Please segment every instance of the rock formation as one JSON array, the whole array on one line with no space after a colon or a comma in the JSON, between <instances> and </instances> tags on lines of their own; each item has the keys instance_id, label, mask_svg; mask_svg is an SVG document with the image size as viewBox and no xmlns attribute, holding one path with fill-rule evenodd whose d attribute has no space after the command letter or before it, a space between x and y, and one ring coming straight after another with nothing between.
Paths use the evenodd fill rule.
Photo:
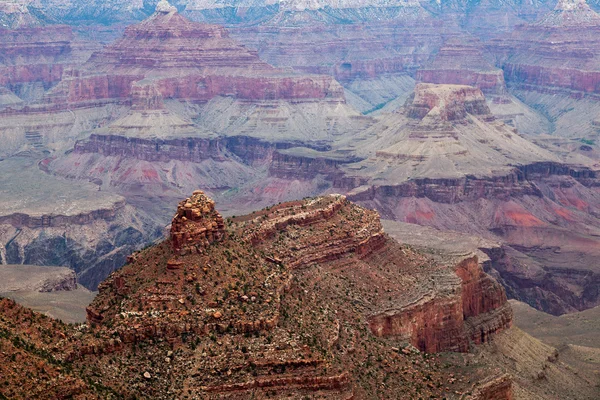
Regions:
<instances>
[{"instance_id":1,"label":"rock formation","mask_svg":"<svg viewBox=\"0 0 600 400\"><path fill-rule=\"evenodd\" d=\"M347 399L372 397L373 382L382 382L387 374L394 377L376 391L383 397L395 397L472 395L471 399L512 399L512 377L503 373L505 365L480 361L476 370L465 371L464 365L473 355L422 353L410 343L429 351L469 350L474 343L492 343L499 331L510 333L511 313L502 288L482 271L475 256L442 256L437 261L411 247L397 243L383 232L378 213L351 204L344 196L334 195L281 204L243 216L228 219L223 228L223 239L204 246L201 252L177 252L171 245L179 240L181 229L190 231L209 219L192 214L217 215L212 203L201 191L182 202L175 216L171 239L131 255L127 265L107 278L88 310L88 324L75 328L45 318L0 298L0 341L4 350L1 357L13 358L12 365L29 364L32 357L40 367L29 374L37 386L23 385L18 375L2 369L5 382L0 388L2 395L23 398L46 385L57 365L63 366L62 391L93 399L110 393L122 396L162 397L188 395L204 398L287 398L295 396ZM406 327L389 321L408 320L413 331L406 335ZM86 385L88 374L93 374L102 385ZM409 299L431 299L419 306Z\"/></svg>"},{"instance_id":2,"label":"rock formation","mask_svg":"<svg viewBox=\"0 0 600 400\"><path fill-rule=\"evenodd\" d=\"M557 157L522 138L512 128L497 120L491 114L481 91L470 86L419 84L403 112L391 114L363 134L366 141L360 147L356 146L356 154L370 157L360 163L364 166L361 171L351 172L368 180L381 173L388 185L403 182L410 187L417 178L448 178L472 175L477 176L493 176L504 170L509 173L515 165L523 165L547 160L558 161Z\"/></svg>"},{"instance_id":3,"label":"rock formation","mask_svg":"<svg viewBox=\"0 0 600 400\"><path fill-rule=\"evenodd\" d=\"M231 96L247 100L280 99L301 101L311 99L330 99L343 102L343 95L339 86L332 78L325 76L303 76L274 68L260 60L257 55L230 39L227 32L219 26L191 22L180 15L165 1L161 1L153 15L141 23L128 27L123 38L93 55L88 62L65 79L48 95L48 101L58 104L65 103L75 107L102 101L121 102L131 98L133 82L146 79L154 83L163 97L199 102L205 102L216 96Z\"/></svg>"},{"instance_id":4,"label":"rock formation","mask_svg":"<svg viewBox=\"0 0 600 400\"><path fill-rule=\"evenodd\" d=\"M201 191L195 191L191 197L181 202L178 207L177 213L172 222L171 229L171 239L174 250L194 250L199 251L216 242L222 241L225 235L224 228L223 219L219 213L214 209L214 201L210 199Z\"/></svg>"},{"instance_id":5,"label":"rock formation","mask_svg":"<svg viewBox=\"0 0 600 400\"><path fill-rule=\"evenodd\" d=\"M521 137L514 129L493 117L480 90L468 86L419 84L404 108L393 114L382 115L375 125L350 139L338 141L331 149L318 151L296 148L277 151L270 172L271 176L278 179L301 179L308 184L318 184L318 179L325 179L338 191L347 193L350 198L370 207L377 208L386 218L481 236L519 249L507 257L494 253L493 267L512 297L524 300L546 311L557 314L594 306L600 299L591 293L598 273L589 271L587 262L574 262L595 256L597 239L594 235L600 225L595 217L589 218L586 211L591 204L597 204L597 168L564 164L557 156ZM543 266L528 257L543 258ZM548 246L545 251L535 246Z\"/></svg>"},{"instance_id":6,"label":"rock formation","mask_svg":"<svg viewBox=\"0 0 600 400\"><path fill-rule=\"evenodd\" d=\"M40 98L45 91L62 79L63 71L74 65L85 61L98 46L92 43L83 42L75 39L70 27L62 25L46 26L37 21L27 13L29 18L21 19L20 23L0 26L0 86L4 86L26 100L34 100ZM0 102L0 110L3 108Z\"/></svg>"},{"instance_id":7,"label":"rock formation","mask_svg":"<svg viewBox=\"0 0 600 400\"><path fill-rule=\"evenodd\" d=\"M362 391L355 378L341 365L336 374L326 373L324 368L329 362L311 350L313 344L303 341L304 345L280 341L289 336L292 321L302 321L296 333L319 326L321 331L315 338L325 352L337 358L335 347L342 348L356 341L357 332L348 336L341 328L349 323L352 314L359 310L377 336L389 335L408 340L423 350L434 351L455 350L467 352L471 338L476 343L486 342L494 333L510 326L511 314L501 287L481 271L475 259L454 260L455 269L438 265L391 240L383 233L377 213L359 208L338 195L282 204L246 216L230 219L226 228L219 224L220 219L212 201L199 191L179 205L171 230L171 241L133 255L129 264L101 285L99 295L88 310L88 319L98 331L117 336L120 344L103 344L103 353L118 354L134 343L149 340L165 340L177 342L192 334L199 343L214 335L222 337L225 353L219 356L220 350L197 364L200 368L228 368L232 373L218 379L206 374L196 383L182 375L185 382L206 395L235 392L240 396L254 392L264 385L277 394L320 391L343 398ZM281 349L276 361L269 352L256 365L258 375L248 380L245 368L238 369L237 345L251 356L265 345L254 339L245 345L239 332L249 337L272 337L273 343ZM396 318L418 314L413 338L382 331L376 327L380 312L392 304L397 305ZM404 300L418 294L436 299L426 312L404 305ZM431 313L439 314L439 320L456 326L457 330L446 330L443 338L429 333L443 328L431 323ZM310 312L315 301L337 310L334 316ZM422 282L421 273L431 274L437 283L414 286L409 281ZM278 365L286 365L287 375L265 376L263 371L278 370ZM182 239L201 251L179 253ZM436 308L444 301L456 302L458 314L444 307ZM349 298L361 299L357 309L344 307ZM371 282L360 278L362 271L371 271ZM186 315L185 324L177 321L182 315ZM79 353L82 357L87 351L80 348ZM232 340L239 343L231 348ZM379 266L387 264L387 271Z\"/></svg>"},{"instance_id":8,"label":"rock formation","mask_svg":"<svg viewBox=\"0 0 600 400\"><path fill-rule=\"evenodd\" d=\"M523 89L553 93L564 93L572 95L577 92L579 97L588 96L597 97L598 88L597 83L600 63L596 55L598 47L597 34L600 24L600 17L584 1L574 0L560 0L554 10L536 22L518 27L507 39L495 39L488 46L489 51L496 55L498 63L502 65L505 72L505 78L510 85Z\"/></svg>"},{"instance_id":9,"label":"rock formation","mask_svg":"<svg viewBox=\"0 0 600 400\"><path fill-rule=\"evenodd\" d=\"M482 55L483 45L475 37L453 37L446 41L430 64L424 66L417 71L416 77L417 81L439 84L457 84L477 87L487 94L493 94L497 95L505 93L506 89L504 81L503 71L490 64Z\"/></svg>"},{"instance_id":10,"label":"rock formation","mask_svg":"<svg viewBox=\"0 0 600 400\"><path fill-rule=\"evenodd\" d=\"M352 5L340 3L323 5L315 1L308 6L299 2L291 2L285 7L280 7L279 12L258 26L242 27L232 30L234 36L250 47L257 49L261 57L271 64L282 67L290 66L295 69L315 73L326 73L334 76L338 81L347 84L355 80L366 81L391 74L410 74L427 61L430 53L441 46L443 33L456 33L457 27L451 22L436 20L417 2L405 2L376 7L357 3Z\"/></svg>"}]
</instances>

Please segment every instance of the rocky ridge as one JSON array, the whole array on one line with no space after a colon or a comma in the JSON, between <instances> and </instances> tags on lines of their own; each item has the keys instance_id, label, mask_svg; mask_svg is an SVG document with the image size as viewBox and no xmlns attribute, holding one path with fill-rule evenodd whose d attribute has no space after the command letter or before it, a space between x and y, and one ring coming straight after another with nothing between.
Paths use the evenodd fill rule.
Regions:
<instances>
[{"instance_id":1,"label":"rocky ridge","mask_svg":"<svg viewBox=\"0 0 600 400\"><path fill-rule=\"evenodd\" d=\"M598 300L582 276L592 285L596 278L586 262L575 269L573 259L584 259L595 252L597 221L587 213L589 205L596 204L597 170L594 166L570 165L564 163L554 154L527 141L510 127L492 116L480 90L470 87L446 85L419 84L403 109L382 119L383 127L378 125L329 151L311 152L294 149L280 151L269 173L277 178L289 177L293 170L301 171L300 176L307 181L313 181L321 174L333 184L334 190L347 193L351 199L379 210L386 218L481 236L517 248L513 262L502 256L495 257L495 268L512 297L521 299L549 312L559 314L595 305ZM350 159L349 154L360 157L358 161ZM561 242L557 237L570 237ZM566 273L567 264L572 272Z\"/></svg>"},{"instance_id":2,"label":"rocky ridge","mask_svg":"<svg viewBox=\"0 0 600 400\"><path fill-rule=\"evenodd\" d=\"M300 330L329 317L295 309L304 301L312 302L309 297L295 298L298 288L318 283L322 290L311 289L312 294L331 292L321 285L345 282L346 289L336 289L327 304L338 296L363 299L359 307L376 336L403 338L424 350L433 351L451 350L468 351L471 340L475 343L486 342L494 332L510 327L511 314L501 287L482 272L475 258L467 258L453 269L435 265L406 248L401 249L383 233L377 214L354 206L341 196L332 196L279 205L267 210L228 221L224 240L207 246L204 238L190 235L188 242L198 246L199 251L171 254L170 246L180 249L181 222L197 226L187 215L205 207L206 217L194 217L198 221L207 220L212 203L197 193L182 203L174 221L172 241L132 256L130 264L111 276L100 288L100 294L88 310L89 320L98 330L117 333L121 344L105 345L102 351L112 353L133 342L162 338L178 342L187 335L198 336L199 344L205 341L201 338L217 334L223 338L225 349L242 339L229 334L268 335L277 341L291 334L285 328L298 314L304 315ZM336 375L322 375L325 360L316 354L309 356L311 343L298 348L290 342L278 356L291 370L285 379L261 376L262 370L275 361L265 361L257 365L259 376L254 383L243 378L245 371L236 367L236 352L225 358L217 353L200 364L210 368L226 365L233 372L217 380L206 375L194 388L206 392L209 397L221 393L260 393L259 387L268 387L279 395L295 391L317 390L343 397L351 395L357 380L342 370ZM415 296L406 277L400 285L394 284L393 271L373 271L374 284L385 291L374 295L369 283L359 280L360 273L383 263L389 267L407 263L397 271L406 274L418 273L418 264L412 265L412 258L438 271L439 283L419 289L434 301L426 307L432 314L440 302L449 301L457 306L456 312L440 318L440 325L415 322L413 338L377 329L381 317L376 310L394 299ZM318 340L327 352L336 353L332 345L341 338L334 327L343 324L349 309L338 308L337 317L323 325ZM426 321L424 311L399 305L393 316L399 319L418 314ZM451 319L458 329L446 331L444 340L432 332L443 332L441 321ZM478 324L470 316L485 315L494 323ZM182 313L186 315L186 324L176 322ZM492 302L481 301L480 296L485 292ZM119 299L117 308L112 307L114 295ZM215 278L218 286L206 285ZM165 262L152 262L157 255ZM198 307L201 303L209 306L203 311ZM259 345L254 339L249 351Z\"/></svg>"},{"instance_id":3,"label":"rocky ridge","mask_svg":"<svg viewBox=\"0 0 600 400\"><path fill-rule=\"evenodd\" d=\"M225 220L223 239L207 245L205 237L191 236L190 244L200 245L201 251L175 252L172 239L132 255L127 264L100 286L100 293L88 309L88 324L75 328L44 318L7 300L0 299L0 341L10 362L0 364L6 383L0 389L4 396L23 398L51 384L59 370L62 374L61 384L53 387L78 398L117 396L168 397L186 395L193 398L284 398L303 396L342 399L421 395L450 398L512 399L514 384L503 361L486 361L503 355L472 345L483 342L504 350L507 340L495 344L498 334L515 338L515 328L509 328L512 314L500 286L484 273L473 254L431 257L393 240L384 233L377 213L354 205L338 194L277 205L254 213ZM212 202L199 191L182 203L176 215L173 233L177 243L182 228L215 218ZM411 320L412 333L381 329L400 325L381 324L382 318ZM30 386L3 366L17 364L29 370ZM431 300L427 306L412 306L407 300L420 294ZM476 349L475 353L420 353L415 346L432 351ZM530 378L513 369L521 384ZM564 373L563 367L551 367L552 373ZM205 210L194 222L186 219ZM386 386L372 386L386 379ZM518 340L531 340L526 334ZM532 393L541 393L536 385ZM469 364L477 362L475 371ZM87 378L94 375L93 385Z\"/></svg>"}]
</instances>

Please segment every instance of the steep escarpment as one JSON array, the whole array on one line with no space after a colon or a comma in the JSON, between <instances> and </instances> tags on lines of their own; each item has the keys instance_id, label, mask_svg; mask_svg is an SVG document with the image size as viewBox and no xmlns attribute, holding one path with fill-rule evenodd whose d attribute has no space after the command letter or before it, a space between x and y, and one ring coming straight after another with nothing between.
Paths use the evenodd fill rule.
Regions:
<instances>
[{"instance_id":1,"label":"steep escarpment","mask_svg":"<svg viewBox=\"0 0 600 400\"><path fill-rule=\"evenodd\" d=\"M359 198L367 204L378 204L385 216L399 220L449 230L457 230L499 240L509 246L510 250L489 250L492 261L491 267L498 273L510 296L525 301L546 312L557 314L593 307L599 302L593 288L599 272L590 266L597 255L597 219L587 211L590 204L594 204L598 189L597 178L584 178L596 176L594 171L571 169L551 163L531 165L515 171L518 178L513 181L493 180L480 187L486 180L472 178L452 184L448 181L423 179L403 186L374 188L372 194Z\"/></svg>"},{"instance_id":2,"label":"steep escarpment","mask_svg":"<svg viewBox=\"0 0 600 400\"><path fill-rule=\"evenodd\" d=\"M512 296L555 314L595 306L599 300L587 282L595 282L597 273L590 265L597 252L598 219L593 211L598 197L598 170L593 164L584 165L566 164L556 155L528 141L511 127L493 117L480 90L467 86L419 84L404 108L393 114L382 115L377 123L352 139L339 142L327 151L310 151L295 149L279 151L270 170L271 176L289 179L295 177L311 183L318 178L328 180L335 190L347 193L350 198L380 211L385 218L480 236L506 244L529 261L498 262L496 272ZM319 166L320 175L311 166Z\"/></svg>"},{"instance_id":3,"label":"steep escarpment","mask_svg":"<svg viewBox=\"0 0 600 400\"><path fill-rule=\"evenodd\" d=\"M14 19L13 23L1 24L0 29L0 86L6 87L24 100L32 100L39 99L45 91L62 79L63 72L74 65L84 62L100 45L78 40L73 35L72 28L64 25L43 25L29 13L26 5L12 4L16 8L14 13L9 13ZM5 2L0 7L7 7Z\"/></svg>"},{"instance_id":4,"label":"steep escarpment","mask_svg":"<svg viewBox=\"0 0 600 400\"><path fill-rule=\"evenodd\" d=\"M31 160L12 158L1 162L0 167L4 171L2 181L3 202L0 217L0 264L22 264L66 266L74 270L82 284L93 289L111 272L122 264L129 253L155 237L160 230L159 225L145 214L137 211L120 196L99 191L93 185L87 184L73 187L60 180L47 176L33 165ZM43 190L45 197L39 198L30 196L32 189Z\"/></svg>"},{"instance_id":5,"label":"steep escarpment","mask_svg":"<svg viewBox=\"0 0 600 400\"><path fill-rule=\"evenodd\" d=\"M304 76L277 69L260 60L256 54L248 50L229 37L227 32L220 26L192 22L179 15L174 7L160 5L152 16L140 23L127 28L123 38L91 56L90 60L68 78L63 80L48 96L48 101L57 104L66 103L73 107L100 101L124 101L132 95L132 83L146 78L153 81L164 97L200 102L205 102L218 95L227 95L249 100L272 99L303 100L328 98L343 102L343 96L339 87L332 78L325 76Z\"/></svg>"},{"instance_id":6,"label":"steep escarpment","mask_svg":"<svg viewBox=\"0 0 600 400\"><path fill-rule=\"evenodd\" d=\"M511 326L512 311L507 303L503 288L482 270L476 256L465 259L456 265L455 273L460 279L437 276L433 278L436 295L424 294L402 307L400 312L388 310L384 313L373 316L369 322L371 329L377 336L408 336L412 341L413 345L427 352L434 352L447 350L465 351L471 342L478 344L485 343L493 334ZM455 297L450 294L460 294Z\"/></svg>"}]
</instances>

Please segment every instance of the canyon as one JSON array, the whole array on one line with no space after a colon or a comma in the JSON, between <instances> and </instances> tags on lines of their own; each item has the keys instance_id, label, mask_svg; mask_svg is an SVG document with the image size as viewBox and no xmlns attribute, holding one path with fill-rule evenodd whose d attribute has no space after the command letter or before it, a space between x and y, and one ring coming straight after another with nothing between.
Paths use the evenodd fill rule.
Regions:
<instances>
[{"instance_id":1,"label":"canyon","mask_svg":"<svg viewBox=\"0 0 600 400\"><path fill-rule=\"evenodd\" d=\"M597 2L577 0L490 3L354 1L335 2L191 1L92 1L18 0L0 5L0 254L0 267L14 278L32 263L58 279L66 266L81 285L70 291L1 294L65 322L88 322L75 328L38 315L7 300L1 300L0 338L31 374L42 380L35 390L10 371L6 397L17 397L19 384L29 393L64 391L76 398L115 397L304 398L438 397L483 399L540 398L595 398L595 344L560 343L519 316L528 313L551 323L592 313L600 304L600 148L596 52ZM65 307L48 310L43 303L55 300ZM58 386L51 384L61 372L70 378ZM571 371L580 365L588 369L578 377Z\"/></svg>"},{"instance_id":2,"label":"canyon","mask_svg":"<svg viewBox=\"0 0 600 400\"><path fill-rule=\"evenodd\" d=\"M529 342L531 350L551 355L553 350L511 326L512 311L501 286L483 271L476 254L437 254L436 258L393 239L384 232L377 212L359 207L338 194L279 204L244 216L223 219L205 193L197 191L181 203L174 218L170 239L133 254L126 265L100 285L99 293L87 310L88 323L75 328L44 317L4 299L0 300L3 356L15 358L34 373L36 386L23 384L19 375L3 370L6 382L0 393L9 397L30 395L50 386L59 370L65 376L54 389L78 397L133 396L178 396L181 392L196 398L287 398L291 396L319 396L323 398L367 398L375 391L382 396L412 397L417 393L450 398L508 399L530 379L529 373L510 375L502 362L480 356L495 353L487 346L506 347L506 335ZM518 361L570 379L580 387L577 393L593 397L596 389L572 373L564 363L553 361L545 368L542 360L524 357ZM369 375L379 379L390 376L385 386L374 387ZM544 394L540 386L526 385L530 393ZM411 319L410 331L395 321ZM477 360L477 373L464 365ZM85 377L93 373L97 383L93 386ZM456 353L434 353L451 349ZM185 237L185 249L178 243Z\"/></svg>"}]
</instances>

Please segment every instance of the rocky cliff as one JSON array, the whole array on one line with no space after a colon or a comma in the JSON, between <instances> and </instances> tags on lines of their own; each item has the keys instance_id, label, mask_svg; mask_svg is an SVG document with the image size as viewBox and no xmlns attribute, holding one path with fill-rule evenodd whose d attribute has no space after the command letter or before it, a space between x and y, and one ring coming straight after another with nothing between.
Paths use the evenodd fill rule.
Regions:
<instances>
[{"instance_id":1,"label":"rocky cliff","mask_svg":"<svg viewBox=\"0 0 600 400\"><path fill-rule=\"evenodd\" d=\"M435 397L485 399L513 399L513 377L504 373L503 353L478 358L477 370L463 368L477 355L456 353L422 354L411 342L424 349L467 351L473 344L491 342L488 346L506 346L495 340L501 330L514 337L514 329L509 329L512 315L501 287L482 271L475 257L438 254L435 259L407 245L399 244L384 233L377 213L354 205L341 195L334 195L280 204L253 213L225 220L219 239L207 245L208 236L196 235L209 222L219 220L212 202L200 191L181 203L175 216L171 239L133 254L123 268L115 272L100 286L100 293L88 309L88 324L74 328L49 320L6 300L0 300L0 337L9 368L3 374L5 381L0 394L23 399L51 382L57 364L63 372L60 390L84 398L105 397L109 395L166 397L183 393L200 398L288 398L292 396L316 396L339 399L372 398L375 389L378 396L410 398L422 394ZM29 380L37 383L34 387L23 383L17 374L10 373L10 365L31 368ZM407 336L404 325L381 322L405 319L414 330ZM90 385L73 377L94 375L100 384ZM177 244L185 235L189 250L181 252ZM520 383L530 378L515 370ZM388 375L386 386L374 387L374 382L383 382ZM409 299L430 299L416 304Z\"/></svg>"},{"instance_id":2,"label":"rocky cliff","mask_svg":"<svg viewBox=\"0 0 600 400\"><path fill-rule=\"evenodd\" d=\"M26 100L35 100L40 98L44 92L61 80L64 70L79 63L83 63L90 55L94 51L98 49L99 45L78 40L74 36L71 27L60 25L47 26L31 21L13 26L0 27L0 86L4 86Z\"/></svg>"},{"instance_id":3,"label":"rocky cliff","mask_svg":"<svg viewBox=\"0 0 600 400\"><path fill-rule=\"evenodd\" d=\"M483 45L475 37L454 37L446 41L435 57L432 62L419 69L416 74L417 81L439 84L457 84L477 87L487 94L498 95L506 93L503 71L490 64L483 56Z\"/></svg>"},{"instance_id":4,"label":"rocky cliff","mask_svg":"<svg viewBox=\"0 0 600 400\"><path fill-rule=\"evenodd\" d=\"M511 312L501 287L482 272L474 258L453 261L450 268L436 263L393 241L383 233L377 213L359 208L338 195L282 204L248 215L227 220L224 234L207 234L220 222L211 202L198 192L181 204L174 220L170 242L132 256L129 264L101 285L99 295L88 310L88 318L98 331L119 335L119 343L103 343L98 351L118 355L132 343L159 338L177 342L190 335L203 347L204 338L216 335L222 338L224 354L218 348L209 359L197 361L200 368L227 368L232 373L218 379L209 375L197 380L178 378L210 398L227 393L238 396L261 393L261 387L266 387L278 396L319 391L340 399L364 393L359 379L338 362L357 351L345 352L346 345L356 348L362 334L352 328L351 319L367 320L374 334L408 341L427 351L468 350L470 342L485 342L496 332L510 326ZM280 349L276 362L268 351L264 360L256 362L256 376L248 380L243 363L238 369L238 346L253 359L253 352L263 348L263 334ZM394 319L408 318L413 321L414 337L383 331L377 327L382 311L396 304ZM319 334L313 333L313 341L289 342L291 326L302 338L305 330L321 326ZM433 298L426 309L414 308L403 300L418 294ZM310 348L316 345L333 358L328 361ZM315 301L327 309L315 313L310 311ZM432 276L433 282L414 285L409 282L426 282L421 274ZM246 345L239 333L256 338ZM271 375L276 371L284 365L285 375ZM456 304L456 310L443 306L444 302ZM442 327L451 323L458 328L452 331ZM186 324L177 322L180 315L186 315ZM179 252L183 238L188 251ZM370 282L360 278L368 270ZM332 375L324 372L332 367L338 372ZM440 324L430 324L434 313ZM82 347L77 354L82 356L89 351ZM428 332L444 332L442 337Z\"/></svg>"},{"instance_id":5,"label":"rocky cliff","mask_svg":"<svg viewBox=\"0 0 600 400\"><path fill-rule=\"evenodd\" d=\"M570 165L563 162L554 154L526 140L512 128L492 116L481 91L472 87L445 85L419 84L403 109L393 114L382 115L374 125L347 141L341 140L325 151L296 148L276 151L269 173L278 179L297 179L313 185L320 179L330 183L334 190L346 192L352 200L377 209L387 218L426 226L478 235L504 243L516 252L517 257L511 261L496 259L494 269L512 297L524 300L541 309L557 314L594 306L598 300L591 288L596 280L596 273L589 270L591 257L595 257L598 227L597 218L588 211L597 204L598 170L592 165Z\"/></svg>"}]
</instances>

